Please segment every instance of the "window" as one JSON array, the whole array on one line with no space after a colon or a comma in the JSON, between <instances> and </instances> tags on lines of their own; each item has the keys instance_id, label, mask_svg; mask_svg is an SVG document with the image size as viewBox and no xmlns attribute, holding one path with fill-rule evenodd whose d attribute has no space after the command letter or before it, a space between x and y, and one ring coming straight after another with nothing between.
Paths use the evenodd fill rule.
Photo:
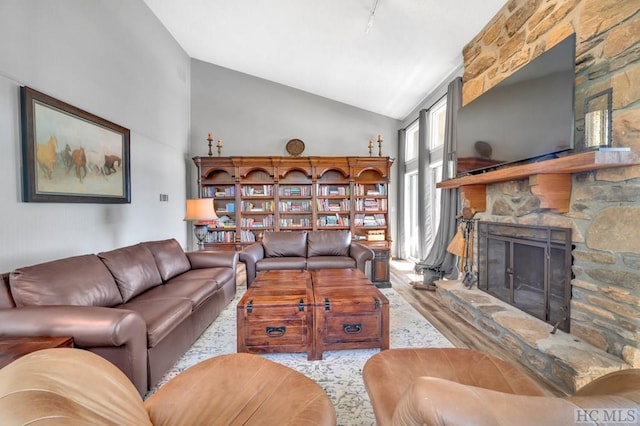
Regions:
<instances>
[{"instance_id":1,"label":"window","mask_svg":"<svg viewBox=\"0 0 640 426\"><path fill-rule=\"evenodd\" d=\"M412 260L416 261L420 259L419 221L418 198L418 170L405 174L405 190L404 221L405 246L404 249L407 257Z\"/></svg>"},{"instance_id":2,"label":"window","mask_svg":"<svg viewBox=\"0 0 640 426\"><path fill-rule=\"evenodd\" d=\"M437 101L426 111L427 120L417 120L406 129L405 147L404 198L403 226L404 240L403 249L405 257L413 261L420 261L424 253L428 253L435 238L440 219L440 202L441 190L436 188L436 184L442 180L443 157L446 123L446 96ZM425 161L419 158L420 153L426 153L428 161L425 168ZM420 128L420 121L426 122L426 129ZM421 134L422 140L426 140L425 146L420 149Z\"/></svg>"},{"instance_id":3,"label":"window","mask_svg":"<svg viewBox=\"0 0 640 426\"><path fill-rule=\"evenodd\" d=\"M417 121L407 128L406 134L405 155L405 163L418 158L419 136L419 125L418 121Z\"/></svg>"},{"instance_id":4,"label":"window","mask_svg":"<svg viewBox=\"0 0 640 426\"><path fill-rule=\"evenodd\" d=\"M436 184L442 180L442 174L443 154L445 137L446 117L446 97L443 97L432 106L428 111L429 117L428 121L429 125L428 138L429 156L430 162L426 171L429 175L427 180L428 186L425 193L428 198L427 202L428 209L425 213L426 220L425 229L428 233L425 239L425 252L429 252L434 241L440 219L440 199L441 189L436 188Z\"/></svg>"},{"instance_id":5,"label":"window","mask_svg":"<svg viewBox=\"0 0 640 426\"><path fill-rule=\"evenodd\" d=\"M443 98L435 104L429 111L430 118L429 120L430 126L429 149L434 150L443 147L445 137L446 115L446 98Z\"/></svg>"}]
</instances>

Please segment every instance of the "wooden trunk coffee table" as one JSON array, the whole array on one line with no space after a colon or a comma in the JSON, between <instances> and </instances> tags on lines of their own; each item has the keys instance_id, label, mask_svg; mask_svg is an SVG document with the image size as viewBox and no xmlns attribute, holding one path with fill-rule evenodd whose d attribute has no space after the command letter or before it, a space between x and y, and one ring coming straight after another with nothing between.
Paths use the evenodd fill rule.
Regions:
<instances>
[{"instance_id":1,"label":"wooden trunk coffee table","mask_svg":"<svg viewBox=\"0 0 640 426\"><path fill-rule=\"evenodd\" d=\"M237 351L254 353L293 352L307 352L309 360L313 357L313 298L311 276L307 271L265 271L260 273L256 279L237 304Z\"/></svg>"},{"instance_id":2,"label":"wooden trunk coffee table","mask_svg":"<svg viewBox=\"0 0 640 426\"><path fill-rule=\"evenodd\" d=\"M324 350L376 348L385 349L389 348L389 305L387 299L359 269L327 269L312 271L265 271L260 273L237 305L237 352L265 353L284 352L307 352L308 360L321 360Z\"/></svg>"},{"instance_id":3,"label":"wooden trunk coffee table","mask_svg":"<svg viewBox=\"0 0 640 426\"><path fill-rule=\"evenodd\" d=\"M322 359L323 351L330 350L378 348L382 350L389 348L389 301L372 282L358 269L313 270L312 275L315 302L314 311L314 359Z\"/></svg>"}]
</instances>

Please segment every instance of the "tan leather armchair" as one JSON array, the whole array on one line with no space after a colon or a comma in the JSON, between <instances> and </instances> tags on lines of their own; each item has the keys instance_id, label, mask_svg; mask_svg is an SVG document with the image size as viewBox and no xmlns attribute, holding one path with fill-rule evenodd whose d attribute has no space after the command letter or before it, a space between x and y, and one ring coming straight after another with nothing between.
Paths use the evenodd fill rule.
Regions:
<instances>
[{"instance_id":1,"label":"tan leather armchair","mask_svg":"<svg viewBox=\"0 0 640 426\"><path fill-rule=\"evenodd\" d=\"M251 425L336 425L336 413L331 401L319 385L307 377L289 368L256 355L246 354L229 354L208 359L188 369L172 379L144 402L134 386L120 370L103 358L88 351L77 349L48 349L26 355L0 370L0 423L4 426L31 424L106 425L195 425L202 424Z\"/></svg>"},{"instance_id":2,"label":"tan leather armchair","mask_svg":"<svg viewBox=\"0 0 640 426\"><path fill-rule=\"evenodd\" d=\"M468 349L436 348L392 349L374 355L363 368L363 378L374 409L378 425L473 425L478 426L501 425L568 425L575 424L594 425L619 424L623 422L635 424L640 422L640 369L623 370L608 374L583 387L572 396L560 397L551 395L524 374L509 364L495 357Z\"/></svg>"}]
</instances>

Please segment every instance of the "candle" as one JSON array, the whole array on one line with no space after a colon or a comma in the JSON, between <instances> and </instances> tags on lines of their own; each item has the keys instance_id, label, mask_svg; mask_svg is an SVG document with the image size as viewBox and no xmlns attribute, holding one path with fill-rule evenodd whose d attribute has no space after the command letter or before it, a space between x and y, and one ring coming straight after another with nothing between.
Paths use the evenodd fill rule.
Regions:
<instances>
[{"instance_id":1,"label":"candle","mask_svg":"<svg viewBox=\"0 0 640 426\"><path fill-rule=\"evenodd\" d=\"M369 140L369 148L372 148L374 143L373 140Z\"/></svg>"},{"instance_id":2,"label":"candle","mask_svg":"<svg viewBox=\"0 0 640 426\"><path fill-rule=\"evenodd\" d=\"M212 138L212 133L208 133L208 138L206 139L211 140Z\"/></svg>"},{"instance_id":3,"label":"candle","mask_svg":"<svg viewBox=\"0 0 640 426\"><path fill-rule=\"evenodd\" d=\"M382 142L382 137L379 133L378 138L378 142Z\"/></svg>"},{"instance_id":4,"label":"candle","mask_svg":"<svg viewBox=\"0 0 640 426\"><path fill-rule=\"evenodd\" d=\"M217 142L217 147L219 148L223 146L222 142L223 141L219 140Z\"/></svg>"}]
</instances>

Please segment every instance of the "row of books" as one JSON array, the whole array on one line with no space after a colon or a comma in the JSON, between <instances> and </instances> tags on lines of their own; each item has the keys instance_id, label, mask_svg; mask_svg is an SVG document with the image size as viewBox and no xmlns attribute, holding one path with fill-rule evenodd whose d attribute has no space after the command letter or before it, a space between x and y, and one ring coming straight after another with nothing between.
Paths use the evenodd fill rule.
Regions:
<instances>
[{"instance_id":1,"label":"row of books","mask_svg":"<svg viewBox=\"0 0 640 426\"><path fill-rule=\"evenodd\" d=\"M284 187L280 186L280 196L311 196L311 186L305 186L299 187L301 186Z\"/></svg>"},{"instance_id":2,"label":"row of books","mask_svg":"<svg viewBox=\"0 0 640 426\"><path fill-rule=\"evenodd\" d=\"M234 231L226 231L212 230L208 232L204 242L211 243L231 243L235 242L235 238L236 232Z\"/></svg>"},{"instance_id":3,"label":"row of books","mask_svg":"<svg viewBox=\"0 0 640 426\"><path fill-rule=\"evenodd\" d=\"M355 189L356 195L382 195L382 196L386 195L387 189L387 184L356 184Z\"/></svg>"},{"instance_id":4,"label":"row of books","mask_svg":"<svg viewBox=\"0 0 640 426\"><path fill-rule=\"evenodd\" d=\"M354 218L354 226L386 226L386 218L384 214L376 214L372 215L362 214L356 214Z\"/></svg>"},{"instance_id":5,"label":"row of books","mask_svg":"<svg viewBox=\"0 0 640 426\"><path fill-rule=\"evenodd\" d=\"M311 223L310 219L308 218L295 218L297 219L289 218L281 218L279 221L280 227L310 227Z\"/></svg>"},{"instance_id":6,"label":"row of books","mask_svg":"<svg viewBox=\"0 0 640 426\"><path fill-rule=\"evenodd\" d=\"M346 211L350 210L350 200L328 199L317 199L317 208L319 212L329 212Z\"/></svg>"},{"instance_id":7,"label":"row of books","mask_svg":"<svg viewBox=\"0 0 640 426\"><path fill-rule=\"evenodd\" d=\"M260 219L250 218L242 218L241 223L241 227L254 228L269 228L273 227L274 222L273 215L267 215Z\"/></svg>"},{"instance_id":8,"label":"row of books","mask_svg":"<svg viewBox=\"0 0 640 426\"><path fill-rule=\"evenodd\" d=\"M349 226L350 222L349 217L343 216L337 214L335 215L330 215L322 216L317 219L317 226L321 227L328 226Z\"/></svg>"},{"instance_id":9,"label":"row of books","mask_svg":"<svg viewBox=\"0 0 640 426\"><path fill-rule=\"evenodd\" d=\"M350 192L349 186L322 185L318 185L318 195L325 196L349 196Z\"/></svg>"},{"instance_id":10,"label":"row of books","mask_svg":"<svg viewBox=\"0 0 640 426\"><path fill-rule=\"evenodd\" d=\"M216 203L215 205L216 207L216 211L221 213L223 212L234 213L235 211L235 203L231 202L226 202L228 203L220 204Z\"/></svg>"},{"instance_id":11,"label":"row of books","mask_svg":"<svg viewBox=\"0 0 640 426\"><path fill-rule=\"evenodd\" d=\"M241 186L241 196L273 196L273 185L257 185L255 186Z\"/></svg>"},{"instance_id":12,"label":"row of books","mask_svg":"<svg viewBox=\"0 0 640 426\"><path fill-rule=\"evenodd\" d=\"M215 187L210 186L206 186L201 188L201 198L228 198L235 197L235 186Z\"/></svg>"},{"instance_id":13,"label":"row of books","mask_svg":"<svg viewBox=\"0 0 640 426\"><path fill-rule=\"evenodd\" d=\"M279 212L311 212L311 201L307 200L298 200L296 201L279 201Z\"/></svg>"},{"instance_id":14,"label":"row of books","mask_svg":"<svg viewBox=\"0 0 640 426\"><path fill-rule=\"evenodd\" d=\"M356 210L367 211L387 211L387 200L380 198L365 198L363 199L356 199Z\"/></svg>"},{"instance_id":15,"label":"row of books","mask_svg":"<svg viewBox=\"0 0 640 426\"><path fill-rule=\"evenodd\" d=\"M269 200L260 203L245 201L241 201L241 211L246 212L272 212L274 207L274 202Z\"/></svg>"},{"instance_id":16,"label":"row of books","mask_svg":"<svg viewBox=\"0 0 640 426\"><path fill-rule=\"evenodd\" d=\"M240 241L243 242L256 242L256 237L255 233L249 230L242 230L240 233Z\"/></svg>"}]
</instances>

